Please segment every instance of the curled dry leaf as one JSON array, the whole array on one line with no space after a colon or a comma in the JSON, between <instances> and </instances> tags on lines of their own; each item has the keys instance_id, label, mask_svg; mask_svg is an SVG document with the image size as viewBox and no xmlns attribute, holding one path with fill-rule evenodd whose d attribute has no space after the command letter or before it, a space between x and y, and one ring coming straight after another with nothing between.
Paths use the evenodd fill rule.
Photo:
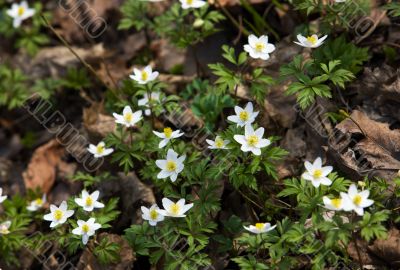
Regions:
<instances>
[{"instance_id":1,"label":"curled dry leaf","mask_svg":"<svg viewBox=\"0 0 400 270\"><path fill-rule=\"evenodd\" d=\"M393 228L389 230L387 239L381 239L375 240L373 244L368 247L368 251L379 258L384 261L389 265L390 265L391 269L400 269L400 232L397 228Z\"/></svg>"},{"instance_id":2,"label":"curled dry leaf","mask_svg":"<svg viewBox=\"0 0 400 270\"><path fill-rule=\"evenodd\" d=\"M65 154L65 150L59 143L55 138L44 145L36 149L29 163L27 169L23 173L23 177L26 189L33 189L40 188L43 193L48 193L52 187L56 179L57 171L58 167L64 165L62 159Z\"/></svg>"},{"instance_id":3,"label":"curled dry leaf","mask_svg":"<svg viewBox=\"0 0 400 270\"><path fill-rule=\"evenodd\" d=\"M338 164L342 170L354 177L359 179L366 175L381 177L385 179L391 179L396 176L397 172L400 168L400 162L399 158L400 150L400 130L391 130L388 124L375 121L369 118L365 113L355 110L348 119L344 120L335 127L334 134L329 137L329 153Z\"/></svg>"}]
</instances>

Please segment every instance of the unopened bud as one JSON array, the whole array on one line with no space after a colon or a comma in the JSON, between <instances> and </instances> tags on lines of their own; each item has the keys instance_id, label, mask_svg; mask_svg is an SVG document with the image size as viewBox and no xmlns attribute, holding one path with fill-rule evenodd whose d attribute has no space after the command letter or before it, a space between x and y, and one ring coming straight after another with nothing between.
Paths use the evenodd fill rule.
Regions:
<instances>
[{"instance_id":1,"label":"unopened bud","mask_svg":"<svg viewBox=\"0 0 400 270\"><path fill-rule=\"evenodd\" d=\"M203 20L199 18L195 20L193 24L194 29L195 28L199 28L204 24L204 20Z\"/></svg>"}]
</instances>

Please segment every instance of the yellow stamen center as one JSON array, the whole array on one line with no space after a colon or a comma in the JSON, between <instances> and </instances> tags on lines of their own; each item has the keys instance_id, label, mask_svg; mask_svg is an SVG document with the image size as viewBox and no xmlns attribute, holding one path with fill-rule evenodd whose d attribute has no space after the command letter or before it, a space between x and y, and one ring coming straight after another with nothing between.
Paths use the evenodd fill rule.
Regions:
<instances>
[{"instance_id":1,"label":"yellow stamen center","mask_svg":"<svg viewBox=\"0 0 400 270\"><path fill-rule=\"evenodd\" d=\"M186 2L188 5L192 5L193 4L193 0L186 0Z\"/></svg>"},{"instance_id":2,"label":"yellow stamen center","mask_svg":"<svg viewBox=\"0 0 400 270\"><path fill-rule=\"evenodd\" d=\"M249 117L249 115L247 111L241 111L239 114L239 118L243 121L247 121Z\"/></svg>"},{"instance_id":3,"label":"yellow stamen center","mask_svg":"<svg viewBox=\"0 0 400 270\"><path fill-rule=\"evenodd\" d=\"M43 204L43 200L40 198L37 199L33 202L37 205L42 205Z\"/></svg>"},{"instance_id":4,"label":"yellow stamen center","mask_svg":"<svg viewBox=\"0 0 400 270\"><path fill-rule=\"evenodd\" d=\"M322 174L322 170L318 169L316 169L313 174L314 177L316 178L320 178L321 177L323 173Z\"/></svg>"},{"instance_id":5,"label":"yellow stamen center","mask_svg":"<svg viewBox=\"0 0 400 270\"><path fill-rule=\"evenodd\" d=\"M150 217L152 220L156 220L158 216L158 214L156 210L154 209L153 208L150 212Z\"/></svg>"},{"instance_id":6,"label":"yellow stamen center","mask_svg":"<svg viewBox=\"0 0 400 270\"><path fill-rule=\"evenodd\" d=\"M173 161L167 161L166 168L169 172L172 172L176 170L177 166L175 162Z\"/></svg>"},{"instance_id":7,"label":"yellow stamen center","mask_svg":"<svg viewBox=\"0 0 400 270\"><path fill-rule=\"evenodd\" d=\"M25 8L23 7L19 7L18 10L18 15L21 16L25 13Z\"/></svg>"},{"instance_id":8,"label":"yellow stamen center","mask_svg":"<svg viewBox=\"0 0 400 270\"><path fill-rule=\"evenodd\" d=\"M256 43L255 46L255 50L258 52L262 52L265 47L265 45L263 43L259 42L260 43Z\"/></svg>"},{"instance_id":9,"label":"yellow stamen center","mask_svg":"<svg viewBox=\"0 0 400 270\"><path fill-rule=\"evenodd\" d=\"M178 206L175 202L174 204L172 204L170 208L170 212L175 215L178 215L179 213L180 208L179 205Z\"/></svg>"},{"instance_id":10,"label":"yellow stamen center","mask_svg":"<svg viewBox=\"0 0 400 270\"><path fill-rule=\"evenodd\" d=\"M314 36L309 36L308 38L307 36L307 41L308 41L313 45L315 45L317 41L317 38Z\"/></svg>"},{"instance_id":11,"label":"yellow stamen center","mask_svg":"<svg viewBox=\"0 0 400 270\"><path fill-rule=\"evenodd\" d=\"M89 227L87 224L83 224L82 226L82 230L84 233L88 233L90 228Z\"/></svg>"},{"instance_id":12,"label":"yellow stamen center","mask_svg":"<svg viewBox=\"0 0 400 270\"><path fill-rule=\"evenodd\" d=\"M249 145L254 147L255 146L258 144L259 140L259 138L255 135L250 135L247 139L247 141Z\"/></svg>"},{"instance_id":13,"label":"yellow stamen center","mask_svg":"<svg viewBox=\"0 0 400 270\"><path fill-rule=\"evenodd\" d=\"M85 202L86 206L91 206L93 203L93 199L89 196L87 197Z\"/></svg>"},{"instance_id":14,"label":"yellow stamen center","mask_svg":"<svg viewBox=\"0 0 400 270\"><path fill-rule=\"evenodd\" d=\"M61 210L57 209L58 210L55 210L53 215L55 220L61 220L61 219L63 216L63 212Z\"/></svg>"},{"instance_id":15,"label":"yellow stamen center","mask_svg":"<svg viewBox=\"0 0 400 270\"><path fill-rule=\"evenodd\" d=\"M166 128L164 128L163 132L164 130L164 136L165 134L166 138L170 138L172 134L172 129L168 127Z\"/></svg>"},{"instance_id":16,"label":"yellow stamen center","mask_svg":"<svg viewBox=\"0 0 400 270\"><path fill-rule=\"evenodd\" d=\"M133 116L131 112L127 112L124 116L125 121L129 123L133 120L132 119Z\"/></svg>"},{"instance_id":17,"label":"yellow stamen center","mask_svg":"<svg viewBox=\"0 0 400 270\"><path fill-rule=\"evenodd\" d=\"M142 81L146 81L148 78L148 73L146 71L142 71L141 73L141 77Z\"/></svg>"},{"instance_id":18,"label":"yellow stamen center","mask_svg":"<svg viewBox=\"0 0 400 270\"><path fill-rule=\"evenodd\" d=\"M224 145L224 141L220 138L216 138L215 141L215 146L218 148L222 148Z\"/></svg>"},{"instance_id":19,"label":"yellow stamen center","mask_svg":"<svg viewBox=\"0 0 400 270\"><path fill-rule=\"evenodd\" d=\"M97 145L96 149L97 151L97 153L102 154L104 151L104 146L102 145Z\"/></svg>"},{"instance_id":20,"label":"yellow stamen center","mask_svg":"<svg viewBox=\"0 0 400 270\"><path fill-rule=\"evenodd\" d=\"M340 198L336 198L331 200L332 205L336 208L340 208L342 200Z\"/></svg>"},{"instance_id":21,"label":"yellow stamen center","mask_svg":"<svg viewBox=\"0 0 400 270\"><path fill-rule=\"evenodd\" d=\"M264 223L256 223L255 226L258 230L262 230L264 227Z\"/></svg>"},{"instance_id":22,"label":"yellow stamen center","mask_svg":"<svg viewBox=\"0 0 400 270\"><path fill-rule=\"evenodd\" d=\"M361 196L357 194L358 195L355 195L353 199L353 203L357 206L358 206L360 205L362 201L362 197Z\"/></svg>"}]
</instances>

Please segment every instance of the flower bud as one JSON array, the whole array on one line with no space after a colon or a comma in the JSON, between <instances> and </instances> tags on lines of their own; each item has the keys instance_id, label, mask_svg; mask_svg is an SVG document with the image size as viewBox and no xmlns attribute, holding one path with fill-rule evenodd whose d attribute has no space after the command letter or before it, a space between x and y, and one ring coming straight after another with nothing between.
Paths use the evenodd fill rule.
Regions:
<instances>
[{"instance_id":1,"label":"flower bud","mask_svg":"<svg viewBox=\"0 0 400 270\"><path fill-rule=\"evenodd\" d=\"M204 20L203 20L199 18L198 18L194 21L193 26L195 28L199 28L204 24Z\"/></svg>"}]
</instances>

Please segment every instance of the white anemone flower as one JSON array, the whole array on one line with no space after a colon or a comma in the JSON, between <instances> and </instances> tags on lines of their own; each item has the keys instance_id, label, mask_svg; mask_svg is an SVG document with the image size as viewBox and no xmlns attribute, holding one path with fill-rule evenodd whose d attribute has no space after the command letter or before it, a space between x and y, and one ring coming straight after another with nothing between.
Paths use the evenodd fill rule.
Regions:
<instances>
[{"instance_id":1,"label":"white anemone flower","mask_svg":"<svg viewBox=\"0 0 400 270\"><path fill-rule=\"evenodd\" d=\"M321 38L318 38L318 36L314 34L314 35L306 37L299 34L300 35L297 35L298 42L293 42L303 47L312 48L316 48L323 44L324 40L329 36L326 35Z\"/></svg>"},{"instance_id":2,"label":"white anemone flower","mask_svg":"<svg viewBox=\"0 0 400 270\"><path fill-rule=\"evenodd\" d=\"M228 120L237 124L237 126L243 127L245 125L253 123L259 112L254 112L253 106L254 105L250 102L249 101L244 109L238 106L235 106L234 109L236 114L227 117Z\"/></svg>"},{"instance_id":3,"label":"white anemone flower","mask_svg":"<svg viewBox=\"0 0 400 270\"><path fill-rule=\"evenodd\" d=\"M113 113L114 118L116 119L115 122L119 124L125 125L127 127L132 127L142 119L142 111L140 110L133 113L131 107L129 106L125 106L123 110L122 115L116 114L118 113Z\"/></svg>"},{"instance_id":4,"label":"white anemone flower","mask_svg":"<svg viewBox=\"0 0 400 270\"><path fill-rule=\"evenodd\" d=\"M167 198L163 198L162 200L162 204L164 208L165 209L158 210L156 211L160 214L164 216L175 217L186 217L185 213L190 209L193 207L193 203L187 204L185 204L185 199L182 198L175 203L169 199Z\"/></svg>"},{"instance_id":5,"label":"white anemone flower","mask_svg":"<svg viewBox=\"0 0 400 270\"><path fill-rule=\"evenodd\" d=\"M186 155L182 155L181 157L178 157L178 155L174 150L170 149L169 149L167 153L167 156L165 160L156 160L156 163L157 167L161 169L161 171L157 176L158 179L161 179L170 177L171 181L175 182L179 173L184 169L184 165L183 162L186 158Z\"/></svg>"},{"instance_id":6,"label":"white anemone flower","mask_svg":"<svg viewBox=\"0 0 400 270\"><path fill-rule=\"evenodd\" d=\"M38 198L30 202L31 203L27 206L27 210L33 212L38 210L43 207L46 202L46 194L43 194L42 198Z\"/></svg>"},{"instance_id":7,"label":"white anemone flower","mask_svg":"<svg viewBox=\"0 0 400 270\"><path fill-rule=\"evenodd\" d=\"M162 139L159 144L159 148L162 148L166 146L171 139L173 139L181 137L181 136L185 134L180 132L182 131L178 130L173 131L171 128L167 127L165 128L164 128L162 133L155 131L152 132L158 137Z\"/></svg>"},{"instance_id":8,"label":"white anemone flower","mask_svg":"<svg viewBox=\"0 0 400 270\"><path fill-rule=\"evenodd\" d=\"M206 142L209 144L208 148L211 149L228 149L227 146L230 142L229 140L223 140L220 136L216 136L215 140L214 141L207 139L206 138Z\"/></svg>"},{"instance_id":9,"label":"white anemone flower","mask_svg":"<svg viewBox=\"0 0 400 270\"><path fill-rule=\"evenodd\" d=\"M183 9L195 8L199 8L205 5L206 3L206 1L198 0L179 0Z\"/></svg>"},{"instance_id":10,"label":"white anemone flower","mask_svg":"<svg viewBox=\"0 0 400 270\"><path fill-rule=\"evenodd\" d=\"M272 226L271 225L270 223L256 223L255 225L251 225L247 227L245 225L244 227L246 230L256 234L259 234L268 232L272 230L276 227L276 225Z\"/></svg>"},{"instance_id":11,"label":"white anemone flower","mask_svg":"<svg viewBox=\"0 0 400 270\"><path fill-rule=\"evenodd\" d=\"M100 229L101 228L101 224L95 222L95 218L90 218L86 221L80 220L77 221L78 227L74 228L72 231L73 234L82 236L82 242L85 246L86 245L89 239L89 237L94 235L96 230Z\"/></svg>"},{"instance_id":12,"label":"white anemone flower","mask_svg":"<svg viewBox=\"0 0 400 270\"><path fill-rule=\"evenodd\" d=\"M257 59L259 58L263 60L267 60L270 58L269 54L271 53L275 50L275 46L273 44L269 43L268 42L268 36L264 35L263 35L258 38L254 35L253 34L248 36L248 44L244 45L244 50L249 53L249 55L253 58Z\"/></svg>"},{"instance_id":13,"label":"white anemone flower","mask_svg":"<svg viewBox=\"0 0 400 270\"><path fill-rule=\"evenodd\" d=\"M10 233L9 229L12 223L10 222L12 221L7 220L9 221L7 221L0 223L0 235L5 235Z\"/></svg>"},{"instance_id":14,"label":"white anemone flower","mask_svg":"<svg viewBox=\"0 0 400 270\"><path fill-rule=\"evenodd\" d=\"M355 184L351 184L348 190L348 193L340 192L343 202L343 210L347 211L351 211L354 210L361 217L364 213L364 208L371 206L374 202L373 200L369 199L368 198L370 193L369 190L364 190L360 192L358 191L356 186Z\"/></svg>"},{"instance_id":15,"label":"white anemone flower","mask_svg":"<svg viewBox=\"0 0 400 270\"><path fill-rule=\"evenodd\" d=\"M23 21L31 17L35 14L35 9L31 8L29 8L28 4L25 0L19 4L17 3L12 4L11 8L7 11L7 15L8 15L13 18L13 28L17 28L21 25L22 21Z\"/></svg>"},{"instance_id":16,"label":"white anemone flower","mask_svg":"<svg viewBox=\"0 0 400 270\"><path fill-rule=\"evenodd\" d=\"M335 198L331 199L326 196L324 196L323 199L324 204L327 209L335 211L339 211L343 209L343 199L341 198Z\"/></svg>"},{"instance_id":17,"label":"white anemone flower","mask_svg":"<svg viewBox=\"0 0 400 270\"><path fill-rule=\"evenodd\" d=\"M133 69L134 74L129 76L131 77L130 78L136 81L137 83L142 84L146 84L154 80L158 77L159 73L160 72L154 71L153 73L152 67L148 65L144 69L140 70L136 68Z\"/></svg>"},{"instance_id":18,"label":"white anemone flower","mask_svg":"<svg viewBox=\"0 0 400 270\"><path fill-rule=\"evenodd\" d=\"M4 202L7 198L7 195L2 196L3 189L1 187L0 189L0 203Z\"/></svg>"},{"instance_id":19,"label":"white anemone flower","mask_svg":"<svg viewBox=\"0 0 400 270\"><path fill-rule=\"evenodd\" d=\"M151 101L159 101L160 99L160 93L158 92L152 92L150 95L150 99L149 96L146 92L143 96L143 98L139 99L138 102L138 106L143 106L147 108L150 108L149 103ZM145 115L148 116L151 114L151 110L150 109L146 109L145 111Z\"/></svg>"},{"instance_id":20,"label":"white anemone flower","mask_svg":"<svg viewBox=\"0 0 400 270\"><path fill-rule=\"evenodd\" d=\"M243 135L234 135L234 138L237 142L241 144L241 149L243 152L247 152L251 151L254 155L261 155L261 148L268 147L271 143L272 142L268 139L263 139L262 137L264 133L264 128L261 127L254 131L253 127L250 125L246 125L245 128L245 134Z\"/></svg>"},{"instance_id":21,"label":"white anemone flower","mask_svg":"<svg viewBox=\"0 0 400 270\"><path fill-rule=\"evenodd\" d=\"M67 207L67 203L66 201L62 201L62 202L58 208L56 205L51 204L50 207L50 211L52 211L48 214L44 215L44 220L51 221L50 228L52 228L60 224L62 224L66 222L68 218L72 216L75 212L72 210L68 210Z\"/></svg>"},{"instance_id":22,"label":"white anemone flower","mask_svg":"<svg viewBox=\"0 0 400 270\"><path fill-rule=\"evenodd\" d=\"M112 148L105 148L105 143L102 141L96 145L90 144L88 148L87 149L90 153L94 155L95 158L98 158L109 155L110 154L114 151Z\"/></svg>"},{"instance_id":23,"label":"white anemone flower","mask_svg":"<svg viewBox=\"0 0 400 270\"><path fill-rule=\"evenodd\" d=\"M322 167L322 160L319 156L314 162L313 164L307 161L304 163L306 170L302 175L302 178L306 180L311 181L312 185L317 188L321 185L325 185L329 186L333 183L332 182L327 176L332 172L333 168L332 166L328 166Z\"/></svg>"},{"instance_id":24,"label":"white anemone flower","mask_svg":"<svg viewBox=\"0 0 400 270\"><path fill-rule=\"evenodd\" d=\"M160 210L158 206L155 204L154 204L149 208L142 206L141 205L142 217L143 219L148 221L150 226L156 226L158 222L160 222L164 220L164 216L159 213L158 210Z\"/></svg>"},{"instance_id":25,"label":"white anemone flower","mask_svg":"<svg viewBox=\"0 0 400 270\"><path fill-rule=\"evenodd\" d=\"M75 202L80 206L83 207L84 210L90 212L94 210L94 208L103 208L104 206L104 204L98 201L98 199L100 192L97 190L90 194L85 190L82 190L81 197L79 198L75 198Z\"/></svg>"}]
</instances>

